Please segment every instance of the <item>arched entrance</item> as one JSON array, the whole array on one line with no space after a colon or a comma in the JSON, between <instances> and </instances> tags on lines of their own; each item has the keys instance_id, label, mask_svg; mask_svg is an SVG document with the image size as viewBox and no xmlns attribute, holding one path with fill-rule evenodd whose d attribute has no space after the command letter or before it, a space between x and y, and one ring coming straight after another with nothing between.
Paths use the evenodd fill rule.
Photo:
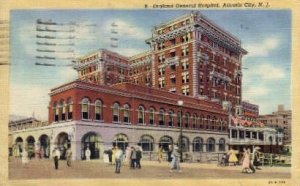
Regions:
<instances>
[{"instance_id":1,"label":"arched entrance","mask_svg":"<svg viewBox=\"0 0 300 186\"><path fill-rule=\"evenodd\" d=\"M113 143L113 147L117 146L125 152L125 150L128 145L128 137L124 134L117 134L114 138Z\"/></svg>"},{"instance_id":2,"label":"arched entrance","mask_svg":"<svg viewBox=\"0 0 300 186\"><path fill-rule=\"evenodd\" d=\"M44 158L49 158L50 154L50 140L48 136L44 134L42 135L41 135L39 139L40 145L40 149L43 153L42 154Z\"/></svg>"},{"instance_id":3,"label":"arched entrance","mask_svg":"<svg viewBox=\"0 0 300 186\"><path fill-rule=\"evenodd\" d=\"M58 148L59 148L61 156L60 159L65 159L65 155L67 148L71 145L69 137L67 133L63 132L62 132L60 133L59 133L56 139L56 143Z\"/></svg>"},{"instance_id":4,"label":"arched entrance","mask_svg":"<svg viewBox=\"0 0 300 186\"><path fill-rule=\"evenodd\" d=\"M159 146L162 147L164 151L168 151L172 149L168 149L170 148L168 147L173 145L173 141L171 137L169 136L164 136L160 138L159 142Z\"/></svg>"},{"instance_id":5,"label":"arched entrance","mask_svg":"<svg viewBox=\"0 0 300 186\"><path fill-rule=\"evenodd\" d=\"M35 156L35 140L33 136L28 136L26 140L27 144L28 157L31 159L32 158Z\"/></svg>"},{"instance_id":6,"label":"arched entrance","mask_svg":"<svg viewBox=\"0 0 300 186\"><path fill-rule=\"evenodd\" d=\"M86 159L85 154L86 149L89 148L91 152L91 156L90 159L99 159L100 157L100 146L101 144L99 136L95 133L94 132L90 132L86 134L82 137L82 150L81 157L84 161Z\"/></svg>"},{"instance_id":7,"label":"arched entrance","mask_svg":"<svg viewBox=\"0 0 300 186\"><path fill-rule=\"evenodd\" d=\"M183 152L189 152L189 139L187 137L183 136L182 137L182 143L180 137L178 139L178 147L180 150L181 148Z\"/></svg>"},{"instance_id":8,"label":"arched entrance","mask_svg":"<svg viewBox=\"0 0 300 186\"><path fill-rule=\"evenodd\" d=\"M13 154L15 157L21 157L22 150L23 146L23 139L21 137L17 137L19 138L16 138L15 143L15 147L13 151L14 151Z\"/></svg>"}]
</instances>

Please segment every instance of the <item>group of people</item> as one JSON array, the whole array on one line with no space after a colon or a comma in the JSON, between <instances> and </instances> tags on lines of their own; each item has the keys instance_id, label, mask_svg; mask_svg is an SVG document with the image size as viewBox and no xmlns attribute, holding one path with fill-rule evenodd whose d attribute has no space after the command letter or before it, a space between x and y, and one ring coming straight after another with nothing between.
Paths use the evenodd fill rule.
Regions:
<instances>
[{"instance_id":1,"label":"group of people","mask_svg":"<svg viewBox=\"0 0 300 186\"><path fill-rule=\"evenodd\" d=\"M54 161L54 164L56 171L59 167L59 159L61 158L61 154L59 148L57 147L55 147L52 152L52 156ZM66 162L68 167L71 167L72 153L71 149L69 146L68 149L66 151L65 156Z\"/></svg>"},{"instance_id":2,"label":"group of people","mask_svg":"<svg viewBox=\"0 0 300 186\"><path fill-rule=\"evenodd\" d=\"M115 165L116 166L116 170L115 173L120 173L121 162L122 163L124 163L126 165L130 166L131 169L141 169L142 150L143 149L139 146L133 146L129 147L129 145L126 149L125 152L117 146L109 148L107 151L104 152L108 155L108 160L111 165Z\"/></svg>"},{"instance_id":3,"label":"group of people","mask_svg":"<svg viewBox=\"0 0 300 186\"><path fill-rule=\"evenodd\" d=\"M256 170L260 170L259 165L260 167L259 149L261 148L257 147L255 147L254 146L252 154L250 148L244 147L243 150L243 155L241 159L240 160L242 167L242 173L255 173ZM221 165L229 165L231 162L233 165L237 165L239 162L239 161L237 157L238 151L233 149L231 147L227 154L224 154L221 161Z\"/></svg>"}]
</instances>

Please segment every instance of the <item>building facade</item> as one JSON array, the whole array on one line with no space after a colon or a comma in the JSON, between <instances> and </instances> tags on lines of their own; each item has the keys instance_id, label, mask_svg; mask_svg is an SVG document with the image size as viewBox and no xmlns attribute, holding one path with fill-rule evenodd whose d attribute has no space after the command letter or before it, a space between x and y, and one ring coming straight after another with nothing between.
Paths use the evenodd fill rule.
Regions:
<instances>
[{"instance_id":1,"label":"building facade","mask_svg":"<svg viewBox=\"0 0 300 186\"><path fill-rule=\"evenodd\" d=\"M241 108L242 112L241 115L244 120L250 121L254 122L257 121L259 114L259 106L255 104L253 104L248 101L242 101L241 107L242 109Z\"/></svg>"},{"instance_id":2,"label":"building facade","mask_svg":"<svg viewBox=\"0 0 300 186\"><path fill-rule=\"evenodd\" d=\"M291 110L286 110L284 109L284 105L278 105L278 110L272 113L273 114L261 115L259 116L258 120L263 123L267 126L275 129L283 133L284 136L283 141L285 145L290 145L291 143L291 128L292 114Z\"/></svg>"},{"instance_id":3,"label":"building facade","mask_svg":"<svg viewBox=\"0 0 300 186\"><path fill-rule=\"evenodd\" d=\"M78 73L78 80L62 85L51 90L49 108L49 126L38 126L22 131L18 130L11 132L13 142L27 146L30 142L37 149L43 146L50 156L54 147L58 146L62 153L62 158L67 147L71 146L73 152L74 159L85 159L85 150L89 147L92 153L91 159L101 159L104 152L108 147L117 145L123 149L127 146L140 145L150 156L162 146L166 152L174 144L182 144L182 151L197 159L208 158L216 153L222 153L227 150L228 139L229 115L241 113L241 64L243 55L247 53L241 46L240 40L225 31L210 20L198 12L193 12L154 27L152 31L152 37L145 41L150 47L149 51L129 57L104 49L97 50L79 58L74 63L74 68ZM224 110L223 105L231 105ZM178 104L179 100L183 101L183 105ZM181 130L183 136L180 143Z\"/></svg>"}]
</instances>

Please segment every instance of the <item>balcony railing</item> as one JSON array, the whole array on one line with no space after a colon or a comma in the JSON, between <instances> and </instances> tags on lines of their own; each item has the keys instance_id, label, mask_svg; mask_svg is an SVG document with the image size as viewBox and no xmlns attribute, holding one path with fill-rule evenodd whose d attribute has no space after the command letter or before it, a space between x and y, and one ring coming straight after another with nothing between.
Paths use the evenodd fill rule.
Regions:
<instances>
[{"instance_id":1,"label":"balcony railing","mask_svg":"<svg viewBox=\"0 0 300 186\"><path fill-rule=\"evenodd\" d=\"M179 63L179 59L178 56L173 57L169 58L167 60L167 65L171 66L172 65L177 65Z\"/></svg>"},{"instance_id":2,"label":"balcony railing","mask_svg":"<svg viewBox=\"0 0 300 186\"><path fill-rule=\"evenodd\" d=\"M215 71L211 71L210 74L211 77L215 77L223 80L229 82L231 82L231 78L230 78L227 76L222 74Z\"/></svg>"}]
</instances>

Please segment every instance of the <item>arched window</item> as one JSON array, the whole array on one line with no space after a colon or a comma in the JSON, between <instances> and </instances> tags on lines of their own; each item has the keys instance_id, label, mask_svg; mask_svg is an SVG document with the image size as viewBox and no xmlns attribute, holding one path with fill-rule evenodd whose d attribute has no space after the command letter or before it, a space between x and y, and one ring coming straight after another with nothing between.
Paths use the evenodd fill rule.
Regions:
<instances>
[{"instance_id":1,"label":"arched window","mask_svg":"<svg viewBox=\"0 0 300 186\"><path fill-rule=\"evenodd\" d=\"M181 118L182 120L181 115L181 111L178 111L177 114L177 127L180 127L181 125L181 121L182 123Z\"/></svg>"},{"instance_id":2,"label":"arched window","mask_svg":"<svg viewBox=\"0 0 300 186\"><path fill-rule=\"evenodd\" d=\"M95 120L99 120L98 121L103 119L102 113L103 113L102 109L103 111L103 105L101 100L96 100L95 105Z\"/></svg>"},{"instance_id":3,"label":"arched window","mask_svg":"<svg viewBox=\"0 0 300 186\"><path fill-rule=\"evenodd\" d=\"M196 129L197 123L197 115L195 113L193 116L193 124L192 125L193 129Z\"/></svg>"},{"instance_id":4,"label":"arched window","mask_svg":"<svg viewBox=\"0 0 300 186\"><path fill-rule=\"evenodd\" d=\"M170 110L168 114L169 114L168 126L171 127L173 127L174 120L173 117L174 113L173 110Z\"/></svg>"},{"instance_id":5,"label":"arched window","mask_svg":"<svg viewBox=\"0 0 300 186\"><path fill-rule=\"evenodd\" d=\"M203 150L203 139L199 137L196 137L193 141L193 152L202 152Z\"/></svg>"},{"instance_id":6,"label":"arched window","mask_svg":"<svg viewBox=\"0 0 300 186\"><path fill-rule=\"evenodd\" d=\"M73 107L73 103L71 98L68 98L67 101L67 105L66 109L67 113L67 119L70 120L72 119Z\"/></svg>"},{"instance_id":7,"label":"arched window","mask_svg":"<svg viewBox=\"0 0 300 186\"><path fill-rule=\"evenodd\" d=\"M53 105L54 120L54 122L58 122L59 112L59 108L57 102L55 101Z\"/></svg>"},{"instance_id":8,"label":"arched window","mask_svg":"<svg viewBox=\"0 0 300 186\"><path fill-rule=\"evenodd\" d=\"M119 122L119 115L120 105L118 103L114 103L112 108L113 110L113 122Z\"/></svg>"},{"instance_id":9,"label":"arched window","mask_svg":"<svg viewBox=\"0 0 300 186\"><path fill-rule=\"evenodd\" d=\"M187 128L189 127L189 120L190 114L188 113L186 113L184 117L184 127Z\"/></svg>"},{"instance_id":10,"label":"arched window","mask_svg":"<svg viewBox=\"0 0 300 186\"><path fill-rule=\"evenodd\" d=\"M159 112L159 125L162 126L164 125L164 109L161 108Z\"/></svg>"},{"instance_id":11,"label":"arched window","mask_svg":"<svg viewBox=\"0 0 300 186\"><path fill-rule=\"evenodd\" d=\"M215 129L216 127L216 125L217 119L214 115L212 122L212 127L210 128Z\"/></svg>"},{"instance_id":12,"label":"arched window","mask_svg":"<svg viewBox=\"0 0 300 186\"><path fill-rule=\"evenodd\" d=\"M138 123L140 124L144 124L144 107L143 106L139 106L138 109Z\"/></svg>"},{"instance_id":13,"label":"arched window","mask_svg":"<svg viewBox=\"0 0 300 186\"><path fill-rule=\"evenodd\" d=\"M127 104L124 105L123 122L124 121L126 123L130 123L130 117L129 112L130 106Z\"/></svg>"},{"instance_id":14,"label":"arched window","mask_svg":"<svg viewBox=\"0 0 300 186\"><path fill-rule=\"evenodd\" d=\"M211 124L211 120L209 115L207 115L206 124L206 129L210 129L211 127L210 122Z\"/></svg>"},{"instance_id":15,"label":"arched window","mask_svg":"<svg viewBox=\"0 0 300 186\"><path fill-rule=\"evenodd\" d=\"M179 135L178 143L179 145L179 149L180 147L180 143L182 146L182 151L184 152L188 152L189 150L189 139L187 137L183 136L182 137L182 142L180 142L181 140Z\"/></svg>"},{"instance_id":16,"label":"arched window","mask_svg":"<svg viewBox=\"0 0 300 186\"><path fill-rule=\"evenodd\" d=\"M163 148L164 151L169 151L171 150L170 147L173 143L173 141L171 137L167 136L164 136L160 138L159 142L159 146Z\"/></svg>"},{"instance_id":17,"label":"arched window","mask_svg":"<svg viewBox=\"0 0 300 186\"><path fill-rule=\"evenodd\" d=\"M59 107L61 115L61 120L64 121L65 121L66 117L65 118L66 114L65 116L66 110L65 104L64 100L61 100L60 103L60 109Z\"/></svg>"},{"instance_id":18,"label":"arched window","mask_svg":"<svg viewBox=\"0 0 300 186\"><path fill-rule=\"evenodd\" d=\"M208 138L207 143L207 152L214 152L215 150L215 139L213 138Z\"/></svg>"},{"instance_id":19,"label":"arched window","mask_svg":"<svg viewBox=\"0 0 300 186\"><path fill-rule=\"evenodd\" d=\"M152 108L150 108L149 111L149 123L150 125L154 125L154 123L155 119L154 121L155 115L155 110Z\"/></svg>"},{"instance_id":20,"label":"arched window","mask_svg":"<svg viewBox=\"0 0 300 186\"><path fill-rule=\"evenodd\" d=\"M225 151L225 139L221 138L219 141L219 151Z\"/></svg>"},{"instance_id":21,"label":"arched window","mask_svg":"<svg viewBox=\"0 0 300 186\"><path fill-rule=\"evenodd\" d=\"M201 114L200 119L200 128L204 128L204 116L205 115Z\"/></svg>"},{"instance_id":22,"label":"arched window","mask_svg":"<svg viewBox=\"0 0 300 186\"><path fill-rule=\"evenodd\" d=\"M84 98L81 102L82 112L82 119L89 119L89 99L88 98Z\"/></svg>"},{"instance_id":23,"label":"arched window","mask_svg":"<svg viewBox=\"0 0 300 186\"><path fill-rule=\"evenodd\" d=\"M128 141L129 141L127 136L124 134L117 134L114 138L113 143L113 147L117 146L121 149L123 150L123 153L128 145Z\"/></svg>"},{"instance_id":24,"label":"arched window","mask_svg":"<svg viewBox=\"0 0 300 186\"><path fill-rule=\"evenodd\" d=\"M154 141L153 137L148 135L143 135L140 139L138 145L142 147L143 151L153 151L153 147Z\"/></svg>"}]
</instances>

